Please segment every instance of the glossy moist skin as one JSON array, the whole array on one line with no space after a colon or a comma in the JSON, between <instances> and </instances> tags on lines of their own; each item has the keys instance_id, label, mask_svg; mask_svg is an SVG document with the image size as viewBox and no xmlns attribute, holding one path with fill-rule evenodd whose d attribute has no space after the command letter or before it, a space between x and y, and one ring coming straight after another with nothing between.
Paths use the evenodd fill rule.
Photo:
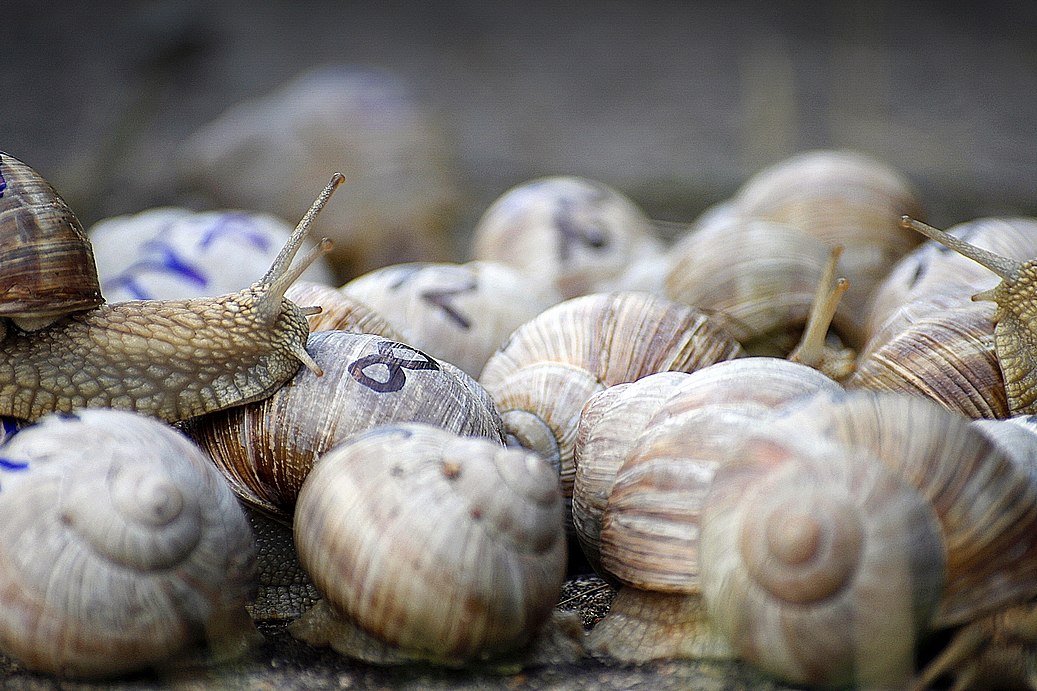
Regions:
<instances>
[{"instance_id":1,"label":"glossy moist skin","mask_svg":"<svg viewBox=\"0 0 1037 691\"><path fill-rule=\"evenodd\" d=\"M0 414L31 420L53 411L68 411L78 407L106 407L134 410L172 422L262 398L293 376L300 364L292 349L304 348L309 330L303 311L286 298L281 300L281 310L272 326L263 323L255 307L261 295L257 285L237 293L216 297L171 301L131 301L106 305L72 315L40 331L28 332L11 329L0 345Z\"/></svg>"}]
</instances>

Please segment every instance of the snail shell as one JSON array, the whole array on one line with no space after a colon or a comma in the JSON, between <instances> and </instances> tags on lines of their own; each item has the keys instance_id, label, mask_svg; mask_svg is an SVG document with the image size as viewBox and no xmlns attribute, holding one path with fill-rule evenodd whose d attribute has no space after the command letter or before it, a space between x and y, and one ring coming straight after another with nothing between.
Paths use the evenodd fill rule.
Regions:
<instances>
[{"instance_id":1,"label":"snail shell","mask_svg":"<svg viewBox=\"0 0 1037 691\"><path fill-rule=\"evenodd\" d=\"M390 323L386 318L363 302L327 285L306 281L298 281L286 290L285 297L299 305L314 305L321 308L320 313L308 315L307 318L311 332L320 331L340 330L376 334L395 341L404 341L403 337Z\"/></svg>"},{"instance_id":2,"label":"snail shell","mask_svg":"<svg viewBox=\"0 0 1037 691\"><path fill-rule=\"evenodd\" d=\"M845 250L840 260L840 274L846 277L853 288L845 297L845 312L854 322L843 325L843 334L851 346L859 348L866 339L864 316L871 293L897 260L919 243L899 225L902 214L921 214L920 203L911 185L898 171L868 156L852 151L819 150L800 153L759 172L742 185L733 200L739 217L760 218L797 227L824 241L830 247L841 246Z\"/></svg>"},{"instance_id":3,"label":"snail shell","mask_svg":"<svg viewBox=\"0 0 1037 691\"><path fill-rule=\"evenodd\" d=\"M103 302L92 248L79 221L51 185L30 167L6 153L0 152L0 267L0 316L11 318L23 329L35 331L67 313L91 309Z\"/></svg>"},{"instance_id":4,"label":"snail shell","mask_svg":"<svg viewBox=\"0 0 1037 691\"><path fill-rule=\"evenodd\" d=\"M565 299L608 289L632 266L662 254L663 243L654 234L650 220L634 202L618 191L600 182L576 176L552 176L527 181L507 191L487 209L477 224L472 241L474 259L500 261L515 267L535 284L555 286Z\"/></svg>"},{"instance_id":5,"label":"snail shell","mask_svg":"<svg viewBox=\"0 0 1037 691\"><path fill-rule=\"evenodd\" d=\"M556 473L532 452L505 448L486 439L461 437L440 428L411 423L377 427L332 448L316 465L300 492L294 522L298 556L331 607L359 629L369 647L339 651L381 663L416 657L446 664L460 664L478 657L493 657L522 647L546 619L558 597L565 574L566 548ZM309 631L306 615L293 628L293 633L307 639L325 634Z\"/></svg>"},{"instance_id":6,"label":"snail shell","mask_svg":"<svg viewBox=\"0 0 1037 691\"><path fill-rule=\"evenodd\" d=\"M901 307L871 339L859 357L855 372L845 383L846 388L901 392L928 398L970 418L1003 418L1009 415L1007 394L994 346L993 306L988 303L963 303L956 307L938 308L927 302L910 302Z\"/></svg>"},{"instance_id":7,"label":"snail shell","mask_svg":"<svg viewBox=\"0 0 1037 691\"><path fill-rule=\"evenodd\" d=\"M586 295L555 305L517 329L497 353L488 360L479 380L499 409L506 430L521 446L537 451L560 471L563 495L571 498L574 469L572 456L581 408L594 393L616 384L631 382L650 374L667 371L688 372L742 354L739 344L725 331L711 322L705 312L659 296L635 292Z\"/></svg>"},{"instance_id":8,"label":"snail shell","mask_svg":"<svg viewBox=\"0 0 1037 691\"><path fill-rule=\"evenodd\" d=\"M325 373L320 378L305 368L270 397L191 420L185 429L208 452L240 498L251 505L287 520L301 486L317 458L341 440L376 425L393 422L414 421L445 427L460 435L486 436L502 446L504 442L501 421L487 393L472 379L449 363L441 362L412 347L371 334L338 331L312 332L306 346Z\"/></svg>"},{"instance_id":9,"label":"snail shell","mask_svg":"<svg viewBox=\"0 0 1037 691\"><path fill-rule=\"evenodd\" d=\"M258 636L243 606L254 584L255 546L248 523L231 490L202 451L168 425L135 413L109 410L83 410L73 415L49 416L12 437L0 450L0 515L4 516L4 530L0 532L0 648L34 670L67 675L115 675L159 665L205 641L216 656L233 655Z\"/></svg>"},{"instance_id":10,"label":"snail shell","mask_svg":"<svg viewBox=\"0 0 1037 691\"><path fill-rule=\"evenodd\" d=\"M699 308L724 312L734 323L727 327L746 349L754 353L754 343L761 347L774 342L772 354L784 356L790 352L806 322L829 255L828 245L796 227L759 220L732 219L728 224L714 224L687 236L670 250L672 267L666 278L664 294L671 298Z\"/></svg>"},{"instance_id":11,"label":"snail shell","mask_svg":"<svg viewBox=\"0 0 1037 691\"><path fill-rule=\"evenodd\" d=\"M479 376L486 362L515 329L561 299L560 295L548 286L538 288L514 268L498 262L477 261L464 264L432 263L397 264L370 272L345 284L341 291L365 303L384 316L404 335L403 340L439 359L452 363L474 378Z\"/></svg>"},{"instance_id":12,"label":"snail shell","mask_svg":"<svg viewBox=\"0 0 1037 691\"><path fill-rule=\"evenodd\" d=\"M903 686L914 670L914 648L934 609L943 579L945 554L940 525L932 508L912 486L898 478L869 454L822 439L813 439L799 428L753 433L728 448L729 459L717 470L703 508L701 541L703 596L712 622L724 632L739 656L773 674L797 684L852 684L868 687Z\"/></svg>"},{"instance_id":13,"label":"snail shell","mask_svg":"<svg viewBox=\"0 0 1037 691\"><path fill-rule=\"evenodd\" d=\"M1029 474L970 425L968 419L924 398L899 394L856 390L837 395L819 394L782 410L781 419L875 456L895 474L916 488L933 507L941 523L948 557L946 583L932 623L937 628L960 624L1009 604L1031 597L1037 588L1037 490Z\"/></svg>"},{"instance_id":14,"label":"snail shell","mask_svg":"<svg viewBox=\"0 0 1037 691\"><path fill-rule=\"evenodd\" d=\"M161 207L134 214L105 219L91 226L88 232L97 260L98 275L104 294L109 302L151 299L177 299L219 295L236 291L261 279L292 234L292 226L279 218L264 213L228 210L197 212L182 208ZM329 283L334 279L326 258L320 257L301 274L306 280ZM312 249L313 242L303 242L305 251Z\"/></svg>"}]
</instances>

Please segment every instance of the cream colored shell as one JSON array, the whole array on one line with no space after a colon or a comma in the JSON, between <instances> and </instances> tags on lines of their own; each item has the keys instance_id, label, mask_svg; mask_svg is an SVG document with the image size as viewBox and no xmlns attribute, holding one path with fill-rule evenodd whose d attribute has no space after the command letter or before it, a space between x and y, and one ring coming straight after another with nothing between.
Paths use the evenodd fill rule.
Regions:
<instances>
[{"instance_id":1,"label":"cream colored shell","mask_svg":"<svg viewBox=\"0 0 1037 691\"><path fill-rule=\"evenodd\" d=\"M232 492L203 452L173 428L140 414L108 410L84 410L71 415L52 415L12 437L0 450L0 514L5 518L0 537L0 649L33 670L64 675L116 675L170 663L177 656L197 654L198 645L207 643L212 656L238 655L258 635L243 606L255 581L255 545L248 523Z\"/></svg>"},{"instance_id":2,"label":"cream colored shell","mask_svg":"<svg viewBox=\"0 0 1037 691\"><path fill-rule=\"evenodd\" d=\"M565 573L566 545L561 519L561 500L554 471L532 452L505 448L486 439L461 437L440 428L414 423L376 427L337 446L320 459L301 490L295 516L296 543L300 559L331 607L365 632L368 645L360 650L344 648L339 652L377 659L422 658L449 665L508 653L524 645L546 619L558 597ZM308 637L306 616L294 629Z\"/></svg>"},{"instance_id":3,"label":"cream colored shell","mask_svg":"<svg viewBox=\"0 0 1037 691\"><path fill-rule=\"evenodd\" d=\"M535 284L552 285L566 298L612 289L615 282L633 265L662 254L663 243L654 233L650 220L632 200L606 184L577 176L552 176L527 181L507 191L487 209L476 225L472 239L473 257L478 260L500 261L515 267Z\"/></svg>"},{"instance_id":4,"label":"cream colored shell","mask_svg":"<svg viewBox=\"0 0 1037 691\"><path fill-rule=\"evenodd\" d=\"M561 299L561 295L549 285L537 284L507 264L488 261L474 261L463 264L433 263L397 264L372 271L345 284L340 290L370 306L389 320L403 336L403 340L437 358L454 364L473 377L479 376L485 363L515 329Z\"/></svg>"},{"instance_id":5,"label":"cream colored shell","mask_svg":"<svg viewBox=\"0 0 1037 691\"><path fill-rule=\"evenodd\" d=\"M360 300L354 298L337 289L327 285L305 281L297 281L285 291L285 297L302 307L317 306L321 308L321 312L307 317L311 332L317 331L340 330L375 334L397 341L403 341L403 337L390 323L385 317Z\"/></svg>"},{"instance_id":6,"label":"cream colored shell","mask_svg":"<svg viewBox=\"0 0 1037 691\"><path fill-rule=\"evenodd\" d=\"M851 685L866 688L901 688L913 675L915 650L940 596L946 555L937 515L920 493L866 452L812 436L800 426L753 431L729 445L704 502L701 539L703 596L712 621L725 633L739 657L795 684Z\"/></svg>"}]
</instances>

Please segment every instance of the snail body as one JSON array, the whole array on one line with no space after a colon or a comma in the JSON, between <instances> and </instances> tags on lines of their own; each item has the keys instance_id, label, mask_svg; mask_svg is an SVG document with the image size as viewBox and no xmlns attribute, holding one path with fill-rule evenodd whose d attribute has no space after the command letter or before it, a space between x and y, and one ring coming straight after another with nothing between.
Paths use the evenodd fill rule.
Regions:
<instances>
[{"instance_id":1,"label":"snail body","mask_svg":"<svg viewBox=\"0 0 1037 691\"><path fill-rule=\"evenodd\" d=\"M259 637L243 606L254 584L256 560L254 539L239 503L203 452L177 431L156 420L127 411L83 410L73 415L49 416L11 438L3 447L4 464L0 474L0 515L4 515L4 529L0 535L0 649L37 671L78 676L114 675L164 665L206 643L216 657L238 655Z\"/></svg>"},{"instance_id":2,"label":"snail body","mask_svg":"<svg viewBox=\"0 0 1037 691\"><path fill-rule=\"evenodd\" d=\"M0 344L0 414L32 421L51 411L67 411L80 407L110 407L135 410L170 422L267 396L303 365L317 367L305 350L308 311L283 298L285 291L307 265L328 248L325 242L294 269L291 264L314 217L343 178L336 174L295 230L266 275L247 289L224 296L171 301L127 301L74 311L37 330L9 329ZM22 176L27 166L4 154L0 154L0 175L12 169ZM35 281L62 276L36 275ZM3 194L11 194L11 180Z\"/></svg>"}]
</instances>

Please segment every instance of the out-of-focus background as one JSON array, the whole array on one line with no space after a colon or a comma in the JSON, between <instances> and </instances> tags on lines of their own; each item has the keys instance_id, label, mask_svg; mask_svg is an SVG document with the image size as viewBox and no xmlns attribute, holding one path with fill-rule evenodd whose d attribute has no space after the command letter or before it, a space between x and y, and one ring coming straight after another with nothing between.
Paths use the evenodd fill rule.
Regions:
<instances>
[{"instance_id":1,"label":"out-of-focus background","mask_svg":"<svg viewBox=\"0 0 1037 691\"><path fill-rule=\"evenodd\" d=\"M536 176L566 172L598 179L626 192L655 219L685 222L730 193L754 172L801 149L847 147L867 152L901 170L917 185L933 222L943 226L987 214L1033 214L1037 209L1037 5L1030 0L954 3L918 0L876 0L871 2L616 0L573 3L553 0L488 3L469 0L362 2L243 0L146 0L98 3L3 0L0 4L0 148L32 165L58 188L88 226L100 218L172 203L207 209L226 203L184 173L185 149L193 136L237 104L266 96L312 67L334 65L383 73L434 133L445 206L441 219L452 233L454 258L467 259L467 236L486 207L509 187ZM238 175L262 177L257 157L237 156Z\"/></svg>"}]
</instances>

